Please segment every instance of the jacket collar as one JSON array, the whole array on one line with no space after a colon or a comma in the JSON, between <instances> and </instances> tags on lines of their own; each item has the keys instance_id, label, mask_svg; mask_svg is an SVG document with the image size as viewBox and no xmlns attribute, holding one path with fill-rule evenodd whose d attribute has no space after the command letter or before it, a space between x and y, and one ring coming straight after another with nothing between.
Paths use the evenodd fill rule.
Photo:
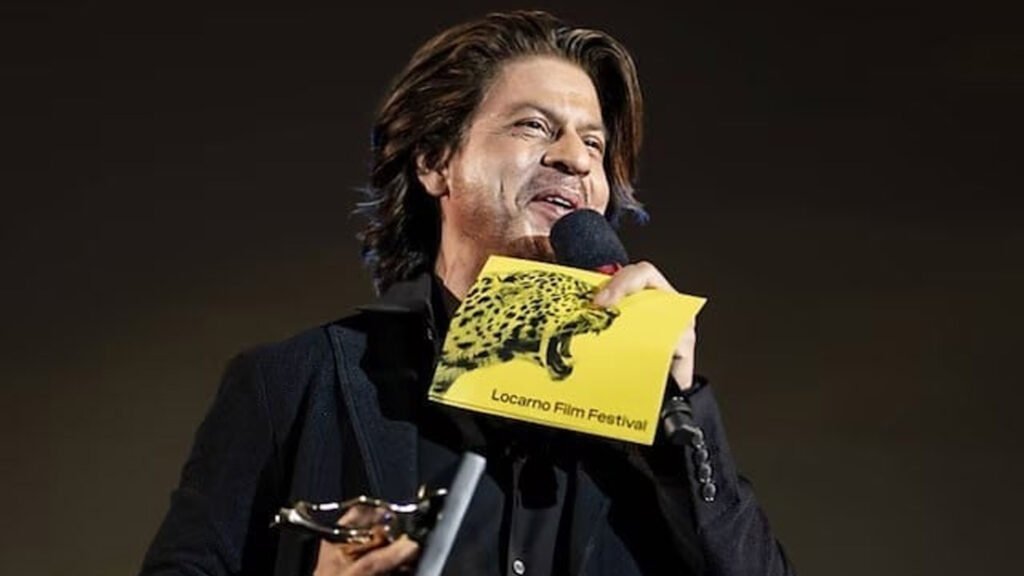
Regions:
<instances>
[{"instance_id":1,"label":"jacket collar","mask_svg":"<svg viewBox=\"0 0 1024 576\"><path fill-rule=\"evenodd\" d=\"M375 301L369 304L357 307L359 311L374 314L420 314L433 321L432 296L434 285L433 275L426 271L412 278L394 283Z\"/></svg>"}]
</instances>

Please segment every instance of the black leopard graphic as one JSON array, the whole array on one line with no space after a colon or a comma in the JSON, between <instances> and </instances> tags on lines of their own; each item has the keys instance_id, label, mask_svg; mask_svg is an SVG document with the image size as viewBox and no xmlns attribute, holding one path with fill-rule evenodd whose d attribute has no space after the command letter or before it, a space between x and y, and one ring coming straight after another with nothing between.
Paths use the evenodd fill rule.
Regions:
<instances>
[{"instance_id":1,"label":"black leopard graphic","mask_svg":"<svg viewBox=\"0 0 1024 576\"><path fill-rule=\"evenodd\" d=\"M591 302L596 288L567 274L547 271L519 271L482 276L469 292L460 310L451 320L449 335L438 363L432 388L433 393L444 393L458 377L470 370L516 359L526 360L545 368L553 381L562 380L571 374L573 369L570 346L573 336L604 331L610 327L619 313L618 309L596 307Z\"/></svg>"}]
</instances>

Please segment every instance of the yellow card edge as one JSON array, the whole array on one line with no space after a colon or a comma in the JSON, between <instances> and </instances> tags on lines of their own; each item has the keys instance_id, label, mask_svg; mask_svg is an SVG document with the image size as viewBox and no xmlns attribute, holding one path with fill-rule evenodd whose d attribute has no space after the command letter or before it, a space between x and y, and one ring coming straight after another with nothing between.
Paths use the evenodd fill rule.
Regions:
<instances>
[{"instance_id":1,"label":"yellow card edge","mask_svg":"<svg viewBox=\"0 0 1024 576\"><path fill-rule=\"evenodd\" d=\"M477 413L494 415L512 420L524 421L550 428L556 428L586 434L647 445L652 445L656 434L657 421L650 424L650 432L644 440L639 440L634 437L626 437L612 433L602 433L590 428L579 427L557 423L538 418L526 417L520 415L492 409L482 410L476 405L452 400L429 393L428 399L435 402L471 411Z\"/></svg>"}]
</instances>

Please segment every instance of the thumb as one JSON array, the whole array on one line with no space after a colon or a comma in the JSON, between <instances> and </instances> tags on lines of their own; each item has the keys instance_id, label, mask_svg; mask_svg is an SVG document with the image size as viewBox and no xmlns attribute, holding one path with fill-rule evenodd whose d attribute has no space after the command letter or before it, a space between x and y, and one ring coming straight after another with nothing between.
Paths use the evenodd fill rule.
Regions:
<instances>
[{"instance_id":1,"label":"thumb","mask_svg":"<svg viewBox=\"0 0 1024 576\"><path fill-rule=\"evenodd\" d=\"M353 576L386 574L400 567L409 565L415 560L419 553L421 546L406 536L402 537L386 546L372 551L359 558L345 574Z\"/></svg>"}]
</instances>

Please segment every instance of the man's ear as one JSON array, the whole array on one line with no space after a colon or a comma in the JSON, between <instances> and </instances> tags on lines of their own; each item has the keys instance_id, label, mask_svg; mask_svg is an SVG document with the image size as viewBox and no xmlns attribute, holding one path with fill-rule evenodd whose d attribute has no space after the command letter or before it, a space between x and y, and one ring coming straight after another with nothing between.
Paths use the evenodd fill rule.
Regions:
<instances>
[{"instance_id":1,"label":"man's ear","mask_svg":"<svg viewBox=\"0 0 1024 576\"><path fill-rule=\"evenodd\" d=\"M425 155L421 153L416 156L417 177L419 181L428 194L436 198L443 196L448 194L448 162L449 154L446 152L440 161L433 167L428 166Z\"/></svg>"}]
</instances>

